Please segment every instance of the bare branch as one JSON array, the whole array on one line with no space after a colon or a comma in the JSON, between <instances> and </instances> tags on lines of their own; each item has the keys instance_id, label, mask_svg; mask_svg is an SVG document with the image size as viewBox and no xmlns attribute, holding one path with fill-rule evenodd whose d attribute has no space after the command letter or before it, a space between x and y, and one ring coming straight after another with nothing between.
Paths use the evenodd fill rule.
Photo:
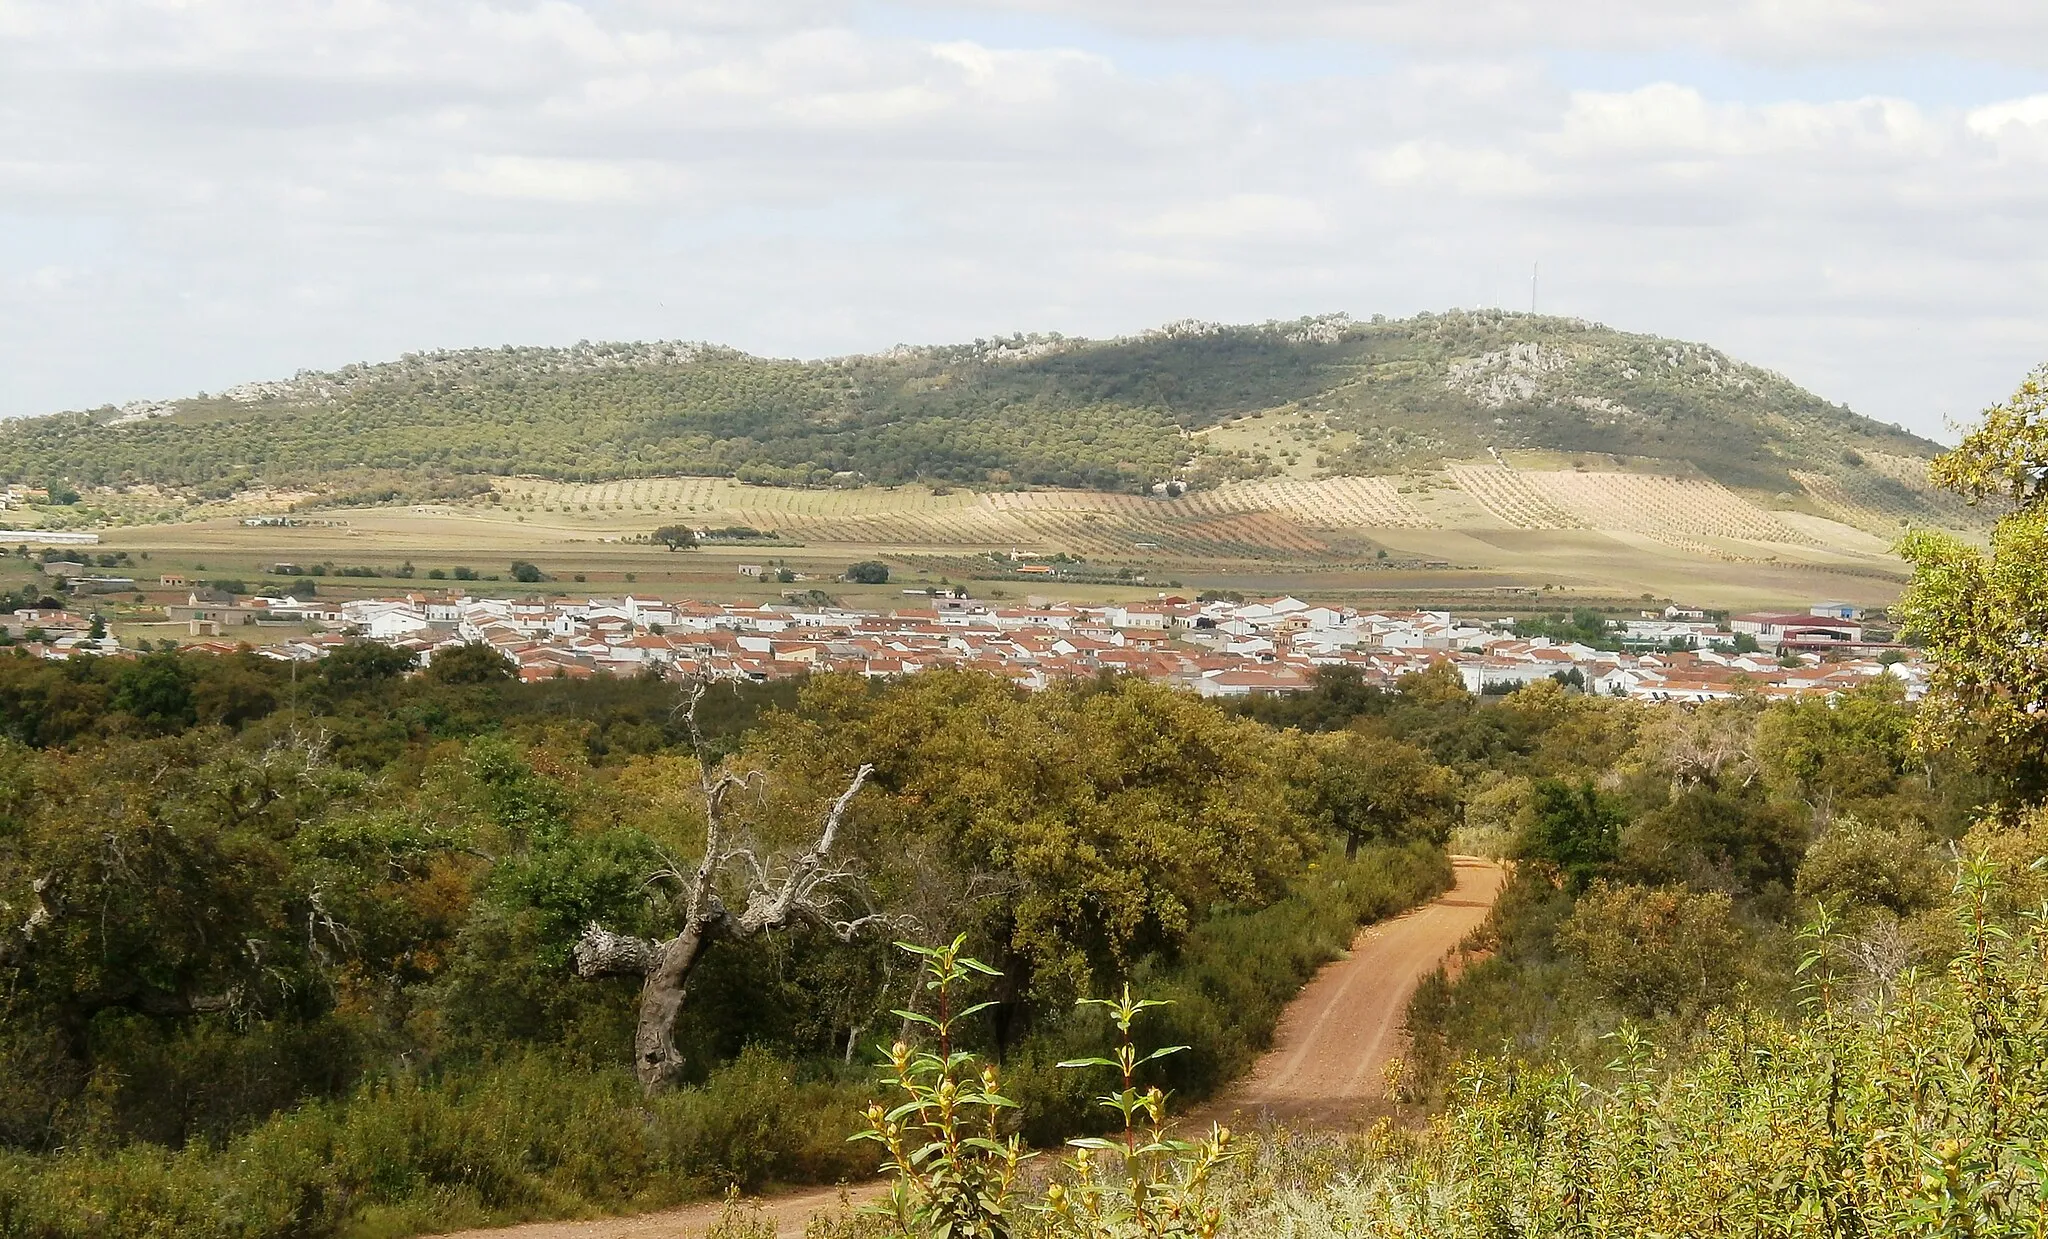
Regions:
<instances>
[{"instance_id":1,"label":"bare branch","mask_svg":"<svg viewBox=\"0 0 2048 1239\"><path fill-rule=\"evenodd\" d=\"M193 994L166 991L142 985L124 999L108 1005L125 1006L147 1015L163 1017L181 1017L235 1010L240 1006L242 995L238 987L224 994Z\"/></svg>"},{"instance_id":2,"label":"bare branch","mask_svg":"<svg viewBox=\"0 0 2048 1239\"><path fill-rule=\"evenodd\" d=\"M843 871L829 870L825 867L850 804L874 771L873 764L862 764L855 773L849 785L831 807L816 845L793 861L778 890L757 889L750 894L746 910L740 915L736 928L742 935L785 925L800 906L807 913L822 916L823 903L818 894L819 890L847 876Z\"/></svg>"},{"instance_id":3,"label":"bare branch","mask_svg":"<svg viewBox=\"0 0 2048 1239\"><path fill-rule=\"evenodd\" d=\"M886 927L902 933L913 932L922 929L921 923L914 916L876 911L871 911L857 918L826 922L823 926L841 942L849 942L864 930L872 926Z\"/></svg>"},{"instance_id":4,"label":"bare branch","mask_svg":"<svg viewBox=\"0 0 2048 1239\"><path fill-rule=\"evenodd\" d=\"M706 915L710 902L715 899L714 879L726 858L724 849L727 831L726 804L729 794L753 785L762 777L756 773L738 773L718 769L711 761L698 718L698 710L708 688L708 680L696 679L689 683L677 708L686 726L699 767L700 789L704 800L706 819L706 837L702 857L685 890L686 915L693 923Z\"/></svg>"},{"instance_id":5,"label":"bare branch","mask_svg":"<svg viewBox=\"0 0 2048 1239\"><path fill-rule=\"evenodd\" d=\"M32 908L14 933L0 939L0 967L12 966L16 959L26 954L38 933L55 919L43 896L45 892L53 890L56 879L54 874L31 881Z\"/></svg>"},{"instance_id":6,"label":"bare branch","mask_svg":"<svg viewBox=\"0 0 2048 1239\"><path fill-rule=\"evenodd\" d=\"M841 939L849 938L863 927L890 919L874 912L851 918L833 916L830 888L852 876L849 870L828 864L849 807L874 771L872 765L862 764L826 815L816 842L790 864L777 888L761 855L736 836L727 817L729 797L765 778L758 772L734 772L712 761L696 714L709 685L702 677L689 681L676 708L695 750L706 817L704 850L693 872L686 877L665 853L662 866L643 887L675 883L682 897L676 936L660 942L616 934L592 922L572 950L577 974L584 978L623 975L644 978L634 1041L636 1072L650 1093L668 1085L680 1070L683 1060L673 1033L694 968L720 939L780 928L798 916L831 929ZM720 877L743 864L749 897L743 914L731 916L718 896Z\"/></svg>"},{"instance_id":7,"label":"bare branch","mask_svg":"<svg viewBox=\"0 0 2048 1239\"><path fill-rule=\"evenodd\" d=\"M667 949L667 943L612 933L594 922L587 926L572 951L577 976L587 979L609 976L648 976L658 967Z\"/></svg>"}]
</instances>

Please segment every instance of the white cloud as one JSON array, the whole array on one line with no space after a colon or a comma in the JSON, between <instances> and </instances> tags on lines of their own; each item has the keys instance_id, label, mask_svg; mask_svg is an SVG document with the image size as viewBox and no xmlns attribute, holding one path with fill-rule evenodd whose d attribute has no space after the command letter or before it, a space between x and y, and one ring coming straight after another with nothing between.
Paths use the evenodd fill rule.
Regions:
<instances>
[{"instance_id":1,"label":"white cloud","mask_svg":"<svg viewBox=\"0 0 2048 1239\"><path fill-rule=\"evenodd\" d=\"M1201 241L1298 240L1327 232L1329 222L1321 205L1303 198L1267 193L1242 193L1215 200L1171 209L1138 224L1131 230L1138 235L1158 238Z\"/></svg>"},{"instance_id":2,"label":"white cloud","mask_svg":"<svg viewBox=\"0 0 2048 1239\"><path fill-rule=\"evenodd\" d=\"M162 395L429 346L691 336L782 354L826 354L1026 328L1105 334L1187 317L1245 321L1341 308L1361 314L1527 301L1530 264L1543 262L1545 308L1714 342L1876 414L1930 429L1997 396L2047 349L2048 92L1955 108L1900 88L1747 99L1665 67L1634 89L1574 79L1527 48L1725 47L1765 61L1829 55L1979 54L2010 63L2048 44L2048 6L1799 0L1476 1L1451 18L1423 0L1268 4L933 0L878 29L848 0L0 0L0 414ZM1179 57L1180 35L1368 37L1371 64L1233 79L1226 65ZM1021 6L1133 31L1095 46L1072 25L963 36L988 10Z\"/></svg>"},{"instance_id":3,"label":"white cloud","mask_svg":"<svg viewBox=\"0 0 2048 1239\"><path fill-rule=\"evenodd\" d=\"M1461 0L1454 5L1435 0L1194 0L964 0L982 10L1053 14L1112 25L1123 30L1176 37L1192 34L1246 38L1345 37L1458 54L1552 48L1627 50L1679 47L1779 60L1942 53L2039 66L2048 62L2048 8L2021 0L1568 0ZM951 8L963 0L930 0L930 8Z\"/></svg>"},{"instance_id":4,"label":"white cloud","mask_svg":"<svg viewBox=\"0 0 2048 1239\"><path fill-rule=\"evenodd\" d=\"M2048 126L2048 94L2040 94L1975 109L1968 114L1966 121L1970 130L1981 135L1993 136L2010 127L2022 127L2031 128Z\"/></svg>"},{"instance_id":5,"label":"white cloud","mask_svg":"<svg viewBox=\"0 0 2048 1239\"><path fill-rule=\"evenodd\" d=\"M567 203L627 202L639 196L639 182L631 168L614 163L585 160L515 156L481 156L465 166L449 170L444 177L447 185L461 192L485 196Z\"/></svg>"}]
</instances>

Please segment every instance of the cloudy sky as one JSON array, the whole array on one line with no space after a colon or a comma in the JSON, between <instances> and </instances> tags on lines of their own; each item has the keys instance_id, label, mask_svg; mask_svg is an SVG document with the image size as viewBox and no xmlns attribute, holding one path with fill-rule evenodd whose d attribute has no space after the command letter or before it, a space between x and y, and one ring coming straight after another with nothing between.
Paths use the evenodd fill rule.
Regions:
<instances>
[{"instance_id":1,"label":"cloudy sky","mask_svg":"<svg viewBox=\"0 0 2048 1239\"><path fill-rule=\"evenodd\" d=\"M0 416L179 394L425 348L601 339L704 338L774 355L825 355L1026 330L1105 336L1188 317L1230 321L1527 304L1537 262L1542 309L1712 343L1883 419L1932 433L2005 393L2048 352L2048 4L2032 0L400 0L0 0Z\"/></svg>"}]
</instances>

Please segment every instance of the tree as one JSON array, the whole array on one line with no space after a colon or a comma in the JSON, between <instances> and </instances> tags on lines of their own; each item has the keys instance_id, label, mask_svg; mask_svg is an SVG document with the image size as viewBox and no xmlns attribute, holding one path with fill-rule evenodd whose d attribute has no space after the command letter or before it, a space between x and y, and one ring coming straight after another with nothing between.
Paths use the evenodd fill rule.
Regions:
<instances>
[{"instance_id":1,"label":"tree","mask_svg":"<svg viewBox=\"0 0 2048 1239\"><path fill-rule=\"evenodd\" d=\"M1302 758L1293 783L1305 794L1305 813L1325 830L1344 839L1347 858L1355 858L1362 843L1372 840L1396 842L1418 837L1443 838L1449 814L1456 804L1455 775L1413 744L1354 730L1302 737Z\"/></svg>"},{"instance_id":2,"label":"tree","mask_svg":"<svg viewBox=\"0 0 2048 1239\"><path fill-rule=\"evenodd\" d=\"M1639 880L1661 883L1680 882L1699 889L1717 889L1740 895L1756 894L1772 888L1789 889L1808 840L1804 816L1785 803L1770 801L1755 790L1734 791L1695 786L1676 794L1667 804L1647 812L1624 832L1619 850L1620 868Z\"/></svg>"},{"instance_id":3,"label":"tree","mask_svg":"<svg viewBox=\"0 0 2048 1239\"><path fill-rule=\"evenodd\" d=\"M742 939L804 923L822 926L847 939L877 916L840 917L836 888L851 875L834 865L833 852L849 808L875 770L862 763L825 813L815 841L808 849L783 863L779 880L770 875L774 862L759 858L742 842L730 808L731 797L754 786L758 776L712 761L697 722L697 708L708 686L700 680L690 687L683 712L699 760L699 781L706 826L702 855L689 873L673 863L647 879L670 889L676 913L674 936L660 940L623 936L592 922L573 949L574 968L580 977L637 976L643 979L635 1037L635 1069L644 1089L651 1093L669 1086L685 1064L674 1037L690 979L708 951L723 939ZM738 913L728 910L720 889L737 881L745 897Z\"/></svg>"},{"instance_id":4,"label":"tree","mask_svg":"<svg viewBox=\"0 0 2048 1239\"><path fill-rule=\"evenodd\" d=\"M802 687L797 710L770 716L760 733L760 751L813 787L826 787L856 761L871 762L878 772L861 820L879 866L872 880L899 907L933 897L934 915L919 914L928 935L972 930L1004 970L1006 992L992 1018L999 1043L1033 1013L1056 1013L1136 966L1148 953L1177 951L1207 911L1223 903L1257 907L1276 897L1324 841L1300 808L1280 736L1181 691L1127 676L1108 676L1025 693L997 675L934 669L877 692L858 676L815 676ZM905 872L918 857L932 858L926 871Z\"/></svg>"},{"instance_id":5,"label":"tree","mask_svg":"<svg viewBox=\"0 0 2048 1239\"><path fill-rule=\"evenodd\" d=\"M1903 682L1885 675L1829 700L1812 698L1775 704L1758 720L1757 753L1766 781L1774 792L1801 797L1818 808L1835 802L1887 796L1911 768L1911 708L1906 702Z\"/></svg>"},{"instance_id":6,"label":"tree","mask_svg":"<svg viewBox=\"0 0 2048 1239\"><path fill-rule=\"evenodd\" d=\"M528 584L541 582L546 579L544 575L536 565L526 561L515 561L510 567L510 571L515 581Z\"/></svg>"},{"instance_id":7,"label":"tree","mask_svg":"<svg viewBox=\"0 0 2048 1239\"><path fill-rule=\"evenodd\" d=\"M1456 665L1446 658L1431 664L1426 670L1406 673L1397 680L1396 689L1406 702L1419 705L1435 706L1470 703L1471 697Z\"/></svg>"},{"instance_id":8,"label":"tree","mask_svg":"<svg viewBox=\"0 0 2048 1239\"><path fill-rule=\"evenodd\" d=\"M352 640L332 649L318 664L319 677L332 694L345 695L374 689L409 672L418 660L414 653L371 640Z\"/></svg>"},{"instance_id":9,"label":"tree","mask_svg":"<svg viewBox=\"0 0 2048 1239\"><path fill-rule=\"evenodd\" d=\"M1849 815L1836 818L1827 834L1809 848L1797 872L1796 891L1805 904L1824 904L1837 913L1855 914L1881 908L1903 918L1937 905L1943 890L1944 869L1925 835L1873 826Z\"/></svg>"},{"instance_id":10,"label":"tree","mask_svg":"<svg viewBox=\"0 0 2048 1239\"><path fill-rule=\"evenodd\" d=\"M1531 816L1519 849L1522 857L1548 862L1556 867L1575 889L1581 889L1616 856L1626 815L1588 780L1573 782L1553 778L1538 780L1531 788Z\"/></svg>"},{"instance_id":11,"label":"tree","mask_svg":"<svg viewBox=\"0 0 2048 1239\"><path fill-rule=\"evenodd\" d=\"M2040 637L2048 628L2048 365L2034 371L2007 402L1986 411L1983 422L1953 451L1937 459L1930 472L1935 481L1975 501L1998 496L2013 506L1995 525L1988 554L1950 535L1930 530L1910 531L1896 548L1914 567L1914 577L1896 610L1904 629L1924 643L1934 665L1928 695L1915 715L1915 738L1930 751L1962 745L1980 752L1986 764L2000 770L2023 799L2048 793L2048 648Z\"/></svg>"},{"instance_id":12,"label":"tree","mask_svg":"<svg viewBox=\"0 0 2048 1239\"><path fill-rule=\"evenodd\" d=\"M1361 715L1385 713L1392 694L1366 680L1361 668L1340 664L1318 667L1314 673L1312 686L1308 692L1247 697L1232 703L1228 708L1277 728L1293 727L1312 732L1332 731L1348 727Z\"/></svg>"},{"instance_id":13,"label":"tree","mask_svg":"<svg viewBox=\"0 0 2048 1239\"><path fill-rule=\"evenodd\" d=\"M117 677L111 705L131 715L146 728L159 732L174 731L190 725L196 717L192 691L193 676L178 654L159 652L139 658Z\"/></svg>"},{"instance_id":14,"label":"tree","mask_svg":"<svg viewBox=\"0 0 2048 1239\"><path fill-rule=\"evenodd\" d=\"M427 680L441 684L483 684L509 681L517 676L517 667L511 660L487 643L470 642L451 648L441 649L434 653L425 673Z\"/></svg>"},{"instance_id":15,"label":"tree","mask_svg":"<svg viewBox=\"0 0 2048 1239\"><path fill-rule=\"evenodd\" d=\"M863 561L852 565L845 572L845 579L854 583L875 585L888 583L890 576L890 568L882 561Z\"/></svg>"},{"instance_id":16,"label":"tree","mask_svg":"<svg viewBox=\"0 0 2048 1239\"><path fill-rule=\"evenodd\" d=\"M679 549L693 548L698 544L695 532L687 526L676 524L670 524L656 528L652 534L653 540L664 545L672 552Z\"/></svg>"},{"instance_id":17,"label":"tree","mask_svg":"<svg viewBox=\"0 0 2048 1239\"><path fill-rule=\"evenodd\" d=\"M1981 424L1954 450L1937 458L1929 468L1930 480L1975 502L1994 496L2003 498L2016 510L2035 508L2048 501L2048 362L2032 371L2007 401L1985 410Z\"/></svg>"}]
</instances>

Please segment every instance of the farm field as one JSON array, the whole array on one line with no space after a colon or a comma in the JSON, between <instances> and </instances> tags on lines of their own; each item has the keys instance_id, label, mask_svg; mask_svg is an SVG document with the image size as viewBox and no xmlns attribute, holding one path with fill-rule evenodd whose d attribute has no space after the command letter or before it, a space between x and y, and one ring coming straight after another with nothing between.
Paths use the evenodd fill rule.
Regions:
<instances>
[{"instance_id":1,"label":"farm field","mask_svg":"<svg viewBox=\"0 0 2048 1239\"><path fill-rule=\"evenodd\" d=\"M1819 474L1792 506L1771 508L1709 480L1621 469L1518 468L1499 462L1457 462L1393 477L1275 478L1233 482L1176 497L1068 490L978 491L918 486L807 490L748 485L721 478L654 478L583 484L504 477L488 497L443 503L319 512L327 527L251 527L226 519L108 529L108 547L151 551L154 564L199 576L258 575L277 562L365 564L392 575L322 586L355 591L411 586L433 568L503 573L513 559L532 559L562 585L715 598L777 597L784 587L741 578L741 564L785 565L811 587L825 582L837 598L858 592L833 580L853 561L880 557L896 565L897 581L876 597L900 600L902 587L965 579L1002 580L1009 570L990 555L1080 559L1069 571L1097 584L1012 577L1006 595L1147 592L1176 581L1186 588L1253 588L1419 602L1440 594L1526 589L1584 597L1682 597L1709 605L1765 606L1825 596L1872 604L1888 602L1906 574L1887 550L1899 509L1857 503ZM674 554L644 540L666 523L716 530L743 526L767 535ZM1899 482L1908 501L1927 492Z\"/></svg>"}]
</instances>

